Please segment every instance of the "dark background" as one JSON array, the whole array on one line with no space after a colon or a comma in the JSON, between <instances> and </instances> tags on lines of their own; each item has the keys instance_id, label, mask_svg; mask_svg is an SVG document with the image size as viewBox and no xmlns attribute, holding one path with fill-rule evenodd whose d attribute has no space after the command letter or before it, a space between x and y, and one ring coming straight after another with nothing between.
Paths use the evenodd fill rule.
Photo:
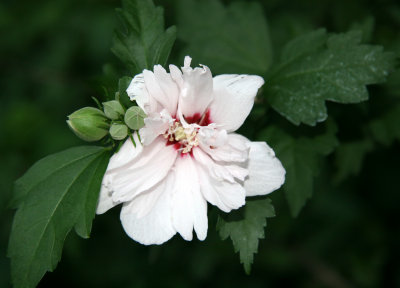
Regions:
<instances>
[{"instance_id":1,"label":"dark background","mask_svg":"<svg viewBox=\"0 0 400 288\"><path fill-rule=\"evenodd\" d=\"M271 194L278 216L268 220L266 239L261 242L250 277L245 274L230 241L221 241L215 231L215 211L211 210L209 220L210 229L206 241L185 242L178 236L162 246L145 247L131 240L123 231L119 221L119 208L114 209L105 215L95 217L91 239L85 241L72 233L68 236L61 261L55 271L46 275L38 287L301 287L400 287L399 243L400 167L400 146L398 140L385 144L374 143L373 148L365 157L360 173L338 183L332 180L337 171L334 154L329 156L315 183L314 195L297 218L292 218L281 190ZM90 96L101 97L97 84L106 63L120 65L110 51L112 34L116 24L114 9L120 5L120 1L104 0L4 1L0 2L0 189L0 287L10 287L9 261L5 256L13 213L7 206L14 181L38 159L71 146L84 144L70 132L65 122L66 116L81 107L88 105L94 106ZM295 36L319 27L326 27L331 32L345 32L351 27L362 27L366 32L371 25L369 36L370 43L384 45L388 51L400 52L400 5L394 1L285 1L269 0L261 1L270 25L272 39L276 49ZM389 80L388 84L370 87L371 100L367 103L352 105L328 104L329 111L342 117L337 119L340 140L347 140L360 134L362 122L374 116L384 114L400 96L398 71ZM176 1L156 1L166 8L167 27L176 23ZM170 61L178 62L183 43L180 39L173 50ZM117 69L119 76L124 76L124 71ZM245 125L252 127L251 118Z\"/></svg>"}]
</instances>

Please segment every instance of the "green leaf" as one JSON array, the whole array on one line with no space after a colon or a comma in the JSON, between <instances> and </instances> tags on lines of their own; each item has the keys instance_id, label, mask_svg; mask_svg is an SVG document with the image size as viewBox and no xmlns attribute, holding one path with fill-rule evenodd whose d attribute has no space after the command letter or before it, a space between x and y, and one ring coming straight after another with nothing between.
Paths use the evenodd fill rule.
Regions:
<instances>
[{"instance_id":1,"label":"green leaf","mask_svg":"<svg viewBox=\"0 0 400 288\"><path fill-rule=\"evenodd\" d=\"M364 139L357 141L349 142L340 144L335 153L335 157L336 165L338 170L334 178L336 182L340 182L352 175L358 174L362 167L363 161L366 154L372 150L373 146L373 142L368 139Z\"/></svg>"},{"instance_id":2,"label":"green leaf","mask_svg":"<svg viewBox=\"0 0 400 288\"><path fill-rule=\"evenodd\" d=\"M388 111L381 117L372 121L369 125L370 129L375 140L380 143L384 145L388 145L392 144L394 140L400 141L400 104L396 104Z\"/></svg>"},{"instance_id":3,"label":"green leaf","mask_svg":"<svg viewBox=\"0 0 400 288\"><path fill-rule=\"evenodd\" d=\"M202 1L188 0L180 0L178 7L178 25L179 29L178 37L189 45L184 51L200 62L210 65L211 71L216 74L229 73L238 73L261 74L265 73L271 64L272 60L272 50L268 26L262 8L258 3L252 2L235 2L226 7L219 1L211 0Z\"/></svg>"},{"instance_id":4,"label":"green leaf","mask_svg":"<svg viewBox=\"0 0 400 288\"><path fill-rule=\"evenodd\" d=\"M171 27L164 31L164 24L163 9L160 7L155 7L151 0L122 0L122 9L116 9L121 23L121 29L115 32L113 43L112 51L127 67L133 75L139 74L145 69L152 69L154 65L158 64L165 65L176 37L176 27Z\"/></svg>"},{"instance_id":5,"label":"green leaf","mask_svg":"<svg viewBox=\"0 0 400 288\"><path fill-rule=\"evenodd\" d=\"M116 100L120 102L125 108L128 108L134 105L136 103L135 102L131 100L126 91L130 84L132 80L132 77L125 76L120 79L119 78L118 87L118 91L116 95Z\"/></svg>"},{"instance_id":6,"label":"green leaf","mask_svg":"<svg viewBox=\"0 0 400 288\"><path fill-rule=\"evenodd\" d=\"M245 271L248 275L251 269L251 265L253 262L254 255L258 250L259 239L265 239L264 229L267 224L266 218L275 217L275 211L270 199L264 199L262 200L257 200L247 201L245 206L244 219L239 221L226 222L226 221L219 217L217 224L217 230L219 231L220 237L224 240L230 237L233 243L235 252L239 252L240 256L240 261L244 266Z\"/></svg>"},{"instance_id":7,"label":"green leaf","mask_svg":"<svg viewBox=\"0 0 400 288\"><path fill-rule=\"evenodd\" d=\"M83 237L89 237L96 209L101 182L110 156L107 148L91 146L83 146L69 149L46 157L34 164L21 178L16 181L13 203L18 209L14 218L9 244L8 255L11 259L11 266L12 280L14 287L35 287L40 280L47 271L53 271L60 259L64 240L71 229L75 227L76 232Z\"/></svg>"},{"instance_id":8,"label":"green leaf","mask_svg":"<svg viewBox=\"0 0 400 288\"><path fill-rule=\"evenodd\" d=\"M133 106L128 109L125 114L124 120L127 126L132 129L134 130L138 130L144 126L144 118L146 118L146 114L145 113L141 108L137 106Z\"/></svg>"},{"instance_id":9,"label":"green leaf","mask_svg":"<svg viewBox=\"0 0 400 288\"><path fill-rule=\"evenodd\" d=\"M373 16L369 16L360 21L359 21L352 23L350 31L351 30L357 30L362 31L362 42L367 43L371 41L372 39L375 28L375 20Z\"/></svg>"},{"instance_id":10,"label":"green leaf","mask_svg":"<svg viewBox=\"0 0 400 288\"><path fill-rule=\"evenodd\" d=\"M98 94L102 95L102 99L109 100L113 100L115 96L115 92L116 92L118 88L117 86L119 77L118 72L117 72L115 67L114 67L110 64L105 64L103 67L103 73L100 75L93 78L92 83Z\"/></svg>"},{"instance_id":11,"label":"green leaf","mask_svg":"<svg viewBox=\"0 0 400 288\"><path fill-rule=\"evenodd\" d=\"M394 64L394 54L386 52L379 46L360 44L362 37L361 32L353 31L347 33L328 36L325 30L321 29L294 39L285 46L282 52L281 61L271 74L265 87L265 94L272 107L294 124L306 123L310 126L327 119L327 110L324 101L332 101L340 103L357 103L368 99L368 92L365 85L383 82Z\"/></svg>"},{"instance_id":12,"label":"green leaf","mask_svg":"<svg viewBox=\"0 0 400 288\"><path fill-rule=\"evenodd\" d=\"M336 137L335 138L336 128L333 124L328 126L327 130L324 134L310 138L304 137L294 137L275 126L271 126L261 132L259 138L267 142L274 150L278 158L282 163L286 170L286 178L283 187L292 215L296 216L298 215L308 199L312 196L314 179L319 174L320 166L320 161L327 155L331 153L338 144Z\"/></svg>"}]
</instances>

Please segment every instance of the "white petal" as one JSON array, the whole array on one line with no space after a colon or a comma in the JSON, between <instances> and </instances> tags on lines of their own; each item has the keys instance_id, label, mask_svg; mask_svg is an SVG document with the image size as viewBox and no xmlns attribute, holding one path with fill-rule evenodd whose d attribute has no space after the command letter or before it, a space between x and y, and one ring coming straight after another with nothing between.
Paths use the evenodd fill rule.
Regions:
<instances>
[{"instance_id":1,"label":"white petal","mask_svg":"<svg viewBox=\"0 0 400 288\"><path fill-rule=\"evenodd\" d=\"M144 146L142 152L137 159L129 162L123 166L119 167L113 181L114 192L112 196L114 202L124 202L129 201L141 193L153 187L162 180L163 180L171 169L177 156L177 152L173 146L167 146L165 140L161 135L148 146Z\"/></svg>"},{"instance_id":2,"label":"white petal","mask_svg":"<svg viewBox=\"0 0 400 288\"><path fill-rule=\"evenodd\" d=\"M273 150L264 142L250 142L250 149L248 166L249 172L249 178L243 183L246 190L247 196L265 195L279 188L284 183L285 177L285 170L280 161L276 158Z\"/></svg>"},{"instance_id":3,"label":"white petal","mask_svg":"<svg viewBox=\"0 0 400 288\"><path fill-rule=\"evenodd\" d=\"M249 151L248 139L238 134L231 133L227 135L227 139L225 144L220 146L208 145L208 143L200 138L200 146L202 150L208 153L213 159L217 161L230 162L244 162L248 159Z\"/></svg>"},{"instance_id":4,"label":"white petal","mask_svg":"<svg viewBox=\"0 0 400 288\"><path fill-rule=\"evenodd\" d=\"M132 161L137 158L140 153L142 152L143 148L138 137L136 131L133 135L133 140L134 138L135 146L133 143L130 137L128 137L128 138L120 148L117 153L116 153L111 157L107 168L107 172L106 173L112 170L122 166L131 161Z\"/></svg>"},{"instance_id":5,"label":"white petal","mask_svg":"<svg viewBox=\"0 0 400 288\"><path fill-rule=\"evenodd\" d=\"M141 137L141 140L144 145L148 145L154 141L158 136L163 134L167 131L169 127L174 121L167 110L163 109L160 113L155 113L144 119L145 126L138 131Z\"/></svg>"},{"instance_id":6,"label":"white petal","mask_svg":"<svg viewBox=\"0 0 400 288\"><path fill-rule=\"evenodd\" d=\"M244 181L249 174L248 170L239 166L235 165L224 165L225 169L235 178L241 181Z\"/></svg>"},{"instance_id":7,"label":"white petal","mask_svg":"<svg viewBox=\"0 0 400 288\"><path fill-rule=\"evenodd\" d=\"M239 167L233 168L235 166L223 167L215 163L200 149L194 149L193 152L194 158L200 163L197 167L200 182L201 192L205 199L210 203L225 212L229 212L233 209L237 209L245 204L245 200L246 192L242 185L235 181L231 181L235 178L243 178L247 176L247 170ZM230 174L231 179L226 175ZM227 178L230 180L227 181L223 178ZM220 171L217 174L216 170Z\"/></svg>"},{"instance_id":8,"label":"white petal","mask_svg":"<svg viewBox=\"0 0 400 288\"><path fill-rule=\"evenodd\" d=\"M205 168L199 168L199 177L201 186L201 190L202 194L207 201L211 204L218 207L220 209L225 212L229 212L234 209L238 209L245 204L245 190L241 184L237 183L230 183L226 181L218 181L213 178L209 176Z\"/></svg>"},{"instance_id":9,"label":"white petal","mask_svg":"<svg viewBox=\"0 0 400 288\"><path fill-rule=\"evenodd\" d=\"M236 182L234 178L238 178L240 180L245 178L248 174L247 169L240 167L236 165L232 165L226 164L222 165L215 162L205 153L200 149L194 149L193 152L194 158L205 167L207 167L209 173L215 180L220 181L227 181L232 183Z\"/></svg>"},{"instance_id":10,"label":"white petal","mask_svg":"<svg viewBox=\"0 0 400 288\"><path fill-rule=\"evenodd\" d=\"M196 114L203 115L203 114L210 103L212 99L213 83L212 75L210 70L208 67L204 66L193 69L190 66L190 57L185 57L185 65L182 69L183 73L182 77L183 81L181 89L180 99L179 103L181 111L184 117L192 117Z\"/></svg>"},{"instance_id":11,"label":"white petal","mask_svg":"<svg viewBox=\"0 0 400 288\"><path fill-rule=\"evenodd\" d=\"M113 179L115 175L112 171L124 165L130 161L136 159L141 152L143 148L140 142L136 133L135 132L133 136L136 146L136 148L133 144L130 138L127 139L118 152L113 155L110 159L106 172L103 178L101 187L97 209L96 213L100 214L104 213L114 206L119 204L119 202L114 202L112 199L112 195L114 191L113 183Z\"/></svg>"},{"instance_id":12,"label":"white petal","mask_svg":"<svg viewBox=\"0 0 400 288\"><path fill-rule=\"evenodd\" d=\"M149 93L161 106L169 111L170 115L176 115L179 92L177 84L174 82L169 73L166 72L164 68L160 65L154 65L154 73L148 70L143 70L144 79L147 89Z\"/></svg>"},{"instance_id":13,"label":"white petal","mask_svg":"<svg viewBox=\"0 0 400 288\"><path fill-rule=\"evenodd\" d=\"M173 224L177 232L179 232L184 239L189 241L193 239L192 231L194 227L198 240L203 240L206 238L208 226L207 211L207 203L206 201L200 192L200 185L195 165L192 158L188 155L177 159L175 167L175 180L174 191L172 197L172 202Z\"/></svg>"},{"instance_id":14,"label":"white petal","mask_svg":"<svg viewBox=\"0 0 400 288\"><path fill-rule=\"evenodd\" d=\"M228 136L226 130L222 130L218 129L214 123L204 127L200 127L198 134L198 138L201 144L202 145L209 148L209 147L213 147L213 149L217 147L223 146L227 143L228 139Z\"/></svg>"},{"instance_id":15,"label":"white petal","mask_svg":"<svg viewBox=\"0 0 400 288\"><path fill-rule=\"evenodd\" d=\"M144 77L143 73L140 74L136 75L132 80L129 86L126 91L128 95L132 101L136 101L139 107L147 114L158 111L158 105L155 99L150 95L149 94L145 84Z\"/></svg>"},{"instance_id":16,"label":"white petal","mask_svg":"<svg viewBox=\"0 0 400 288\"><path fill-rule=\"evenodd\" d=\"M184 87L183 86L183 82L182 73L180 69L177 66L173 65L169 65L169 68L171 77L175 82L178 86L180 88Z\"/></svg>"},{"instance_id":17,"label":"white petal","mask_svg":"<svg viewBox=\"0 0 400 288\"><path fill-rule=\"evenodd\" d=\"M108 175L104 175L103 180L100 191L97 207L96 214L102 214L106 212L110 209L119 204L119 203L114 202L112 199L112 189L109 185L110 181L110 176Z\"/></svg>"},{"instance_id":18,"label":"white petal","mask_svg":"<svg viewBox=\"0 0 400 288\"><path fill-rule=\"evenodd\" d=\"M167 180L168 175L166 178L149 190L145 192L140 194L133 199L134 200L129 201L133 203L129 204L131 207L130 211L135 214L138 219L143 217L150 213L157 202L162 193L166 192L165 189L165 184Z\"/></svg>"},{"instance_id":19,"label":"white petal","mask_svg":"<svg viewBox=\"0 0 400 288\"><path fill-rule=\"evenodd\" d=\"M237 130L243 123L249 114L253 106L255 97L260 87L264 84L264 79L258 76L246 75L220 75L213 78L214 89L214 94L212 103L210 105L210 117L212 122L220 125L221 129L225 129L229 132Z\"/></svg>"},{"instance_id":20,"label":"white petal","mask_svg":"<svg viewBox=\"0 0 400 288\"><path fill-rule=\"evenodd\" d=\"M121 211L120 219L126 233L134 240L142 244L148 245L155 244L161 244L169 240L176 232L172 224L171 205L172 181L172 173L165 180L161 182L152 190L144 194L140 195L131 201L124 204ZM145 210L150 210L144 215L140 215L140 211L143 211L143 206L147 206L149 205L152 207L146 207Z\"/></svg>"}]
</instances>

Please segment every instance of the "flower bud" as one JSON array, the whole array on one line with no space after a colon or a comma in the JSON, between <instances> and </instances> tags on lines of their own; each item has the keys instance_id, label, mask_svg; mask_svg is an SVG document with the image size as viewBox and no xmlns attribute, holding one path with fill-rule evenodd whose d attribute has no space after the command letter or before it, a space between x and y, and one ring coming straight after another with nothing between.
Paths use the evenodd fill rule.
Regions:
<instances>
[{"instance_id":1,"label":"flower bud","mask_svg":"<svg viewBox=\"0 0 400 288\"><path fill-rule=\"evenodd\" d=\"M68 116L67 123L73 132L80 138L86 141L90 142L99 140L108 134L109 124L107 118L102 111L96 108L90 107L85 107L78 110Z\"/></svg>"},{"instance_id":2,"label":"flower bud","mask_svg":"<svg viewBox=\"0 0 400 288\"><path fill-rule=\"evenodd\" d=\"M109 131L112 138L116 140L122 140L126 138L128 134L128 128L126 125L117 123L113 123L111 126Z\"/></svg>"},{"instance_id":3,"label":"flower bud","mask_svg":"<svg viewBox=\"0 0 400 288\"><path fill-rule=\"evenodd\" d=\"M122 106L119 101L115 100L110 101L106 102L103 103L104 111L105 114L109 119L116 120L123 116L125 112Z\"/></svg>"},{"instance_id":4,"label":"flower bud","mask_svg":"<svg viewBox=\"0 0 400 288\"><path fill-rule=\"evenodd\" d=\"M139 107L135 106L132 106L127 110L125 114L124 119L125 122L128 127L134 130L138 130L144 126L144 120L147 116L143 110Z\"/></svg>"}]
</instances>

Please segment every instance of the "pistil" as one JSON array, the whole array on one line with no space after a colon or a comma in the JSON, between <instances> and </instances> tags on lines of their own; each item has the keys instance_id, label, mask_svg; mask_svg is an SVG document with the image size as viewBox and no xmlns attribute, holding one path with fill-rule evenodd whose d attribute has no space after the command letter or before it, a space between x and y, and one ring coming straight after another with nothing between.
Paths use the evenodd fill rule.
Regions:
<instances>
[{"instance_id":1,"label":"pistil","mask_svg":"<svg viewBox=\"0 0 400 288\"><path fill-rule=\"evenodd\" d=\"M198 128L190 127L193 129L184 128L180 122L176 121L173 125L170 126L168 130L164 135L165 138L168 139L168 143L169 145L173 144L177 149L179 151L184 154L186 153L190 153L193 148L199 145L199 142L197 138L197 132Z\"/></svg>"}]
</instances>

